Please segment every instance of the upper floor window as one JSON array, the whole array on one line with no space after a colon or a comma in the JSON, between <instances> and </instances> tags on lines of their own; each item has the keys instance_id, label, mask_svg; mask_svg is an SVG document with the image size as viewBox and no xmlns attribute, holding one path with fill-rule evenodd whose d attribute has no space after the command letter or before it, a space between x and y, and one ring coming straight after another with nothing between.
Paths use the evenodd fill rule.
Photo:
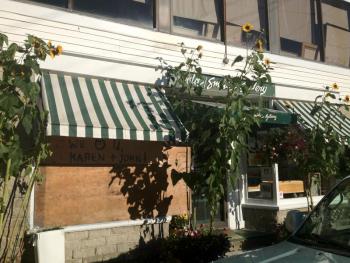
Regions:
<instances>
[{"instance_id":1,"label":"upper floor window","mask_svg":"<svg viewBox=\"0 0 350 263\"><path fill-rule=\"evenodd\" d=\"M122 20L127 24L136 24L144 27L153 28L153 20L154 0L120 0L116 1L108 0L32 0L34 1L41 2L58 6L63 7L69 7L74 10L86 12L91 14L104 16Z\"/></svg>"},{"instance_id":2,"label":"upper floor window","mask_svg":"<svg viewBox=\"0 0 350 263\"><path fill-rule=\"evenodd\" d=\"M120 1L104 0L75 0L73 6L73 10L83 11L98 15L121 19L128 23L135 23L140 24L144 26L152 28L153 26L153 0L124 0Z\"/></svg>"},{"instance_id":3,"label":"upper floor window","mask_svg":"<svg viewBox=\"0 0 350 263\"><path fill-rule=\"evenodd\" d=\"M211 40L222 41L226 39L226 43L250 48L258 37L263 37L266 41L265 49L269 49L273 52L288 56L300 57L308 59L346 67L350 67L350 2L342 0L278 0L274 1L260 0L118 0L31 0L44 3L111 18L117 19L122 23L141 26L152 29L156 27L159 31L194 37L199 37ZM242 34L242 25L248 22L255 26L250 34Z\"/></svg>"},{"instance_id":4,"label":"upper floor window","mask_svg":"<svg viewBox=\"0 0 350 263\"><path fill-rule=\"evenodd\" d=\"M61 7L68 7L68 0L31 0L34 1L39 2L51 5L53 5Z\"/></svg>"},{"instance_id":5,"label":"upper floor window","mask_svg":"<svg viewBox=\"0 0 350 263\"><path fill-rule=\"evenodd\" d=\"M321 43L320 32L320 27L317 19L316 4L314 0L278 0L278 7L279 28L280 46L280 52L282 55L295 56L313 60L320 60Z\"/></svg>"},{"instance_id":6,"label":"upper floor window","mask_svg":"<svg viewBox=\"0 0 350 263\"><path fill-rule=\"evenodd\" d=\"M324 36L325 58L325 62L332 64L349 67L350 65L350 29L349 25L350 21L350 4L343 1L336 1L322 0L322 10L323 24Z\"/></svg>"},{"instance_id":7,"label":"upper floor window","mask_svg":"<svg viewBox=\"0 0 350 263\"><path fill-rule=\"evenodd\" d=\"M255 41L258 37L266 37L268 29L267 14L267 5L266 0L226 0L226 28L227 42L235 44L244 46L247 41ZM252 35L250 33L250 39L244 39L247 35L242 32L241 26L248 22L253 25ZM261 31L263 35L261 36Z\"/></svg>"},{"instance_id":8,"label":"upper floor window","mask_svg":"<svg viewBox=\"0 0 350 263\"><path fill-rule=\"evenodd\" d=\"M222 0L172 0L172 32L184 35L205 37L206 38L220 40L221 36Z\"/></svg>"}]
</instances>

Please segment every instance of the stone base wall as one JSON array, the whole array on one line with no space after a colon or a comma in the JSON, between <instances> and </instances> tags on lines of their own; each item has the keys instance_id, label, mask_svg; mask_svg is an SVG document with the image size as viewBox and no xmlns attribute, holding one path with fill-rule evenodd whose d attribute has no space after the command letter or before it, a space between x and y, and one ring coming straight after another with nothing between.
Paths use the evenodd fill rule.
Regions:
<instances>
[{"instance_id":1,"label":"stone base wall","mask_svg":"<svg viewBox=\"0 0 350 263\"><path fill-rule=\"evenodd\" d=\"M245 221L245 228L258 231L267 232L274 232L279 224L283 224L289 210L265 209L267 208L257 208L243 207L243 217ZM307 210L307 208L301 208L297 210L303 211Z\"/></svg>"},{"instance_id":2,"label":"stone base wall","mask_svg":"<svg viewBox=\"0 0 350 263\"><path fill-rule=\"evenodd\" d=\"M65 253L66 263L81 263L106 261L114 258L135 248L139 245L145 243L154 238L165 237L169 235L169 223L158 224L118 227L102 229L73 232L69 232L65 233Z\"/></svg>"}]
</instances>

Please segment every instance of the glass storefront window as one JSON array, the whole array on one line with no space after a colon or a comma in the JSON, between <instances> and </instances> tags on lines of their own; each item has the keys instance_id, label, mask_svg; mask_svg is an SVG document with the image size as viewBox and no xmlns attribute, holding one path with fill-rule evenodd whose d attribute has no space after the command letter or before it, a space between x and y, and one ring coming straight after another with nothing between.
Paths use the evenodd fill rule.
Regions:
<instances>
[{"instance_id":1,"label":"glass storefront window","mask_svg":"<svg viewBox=\"0 0 350 263\"><path fill-rule=\"evenodd\" d=\"M313 60L320 60L320 32L317 19L316 4L314 0L279 0L278 3L280 41L280 51L281 55L293 56Z\"/></svg>"},{"instance_id":2,"label":"glass storefront window","mask_svg":"<svg viewBox=\"0 0 350 263\"><path fill-rule=\"evenodd\" d=\"M248 145L246 183L247 199L259 199L264 201L253 200L253 202L268 202L272 204L278 200L294 198L303 198L306 196L305 191L305 183L306 179L302 175L303 173L301 169L285 152L290 151L289 146L294 145L293 130L288 129L284 129L288 127L268 127L264 129L255 130L248 139ZM320 174L315 173L310 179L312 196L318 196L322 194L321 187L328 189L329 183L321 179ZM286 133L290 134L287 141L281 141L281 138L284 138Z\"/></svg>"},{"instance_id":3,"label":"glass storefront window","mask_svg":"<svg viewBox=\"0 0 350 263\"><path fill-rule=\"evenodd\" d=\"M322 11L324 34L325 58L325 62L331 64L348 67L350 66L350 31L349 22L350 4L343 1L335 1L323 0L322 3Z\"/></svg>"},{"instance_id":4,"label":"glass storefront window","mask_svg":"<svg viewBox=\"0 0 350 263\"><path fill-rule=\"evenodd\" d=\"M211 39L220 40L221 38L221 27L220 20L222 16L222 0L172 0L172 32L178 34L198 37L203 37Z\"/></svg>"},{"instance_id":5,"label":"glass storefront window","mask_svg":"<svg viewBox=\"0 0 350 263\"><path fill-rule=\"evenodd\" d=\"M74 10L82 11L94 14L114 18L120 19L124 21L128 24L137 24L149 28L153 28L153 0L124 0L120 1L100 0L75 0L73 6Z\"/></svg>"},{"instance_id":6,"label":"glass storefront window","mask_svg":"<svg viewBox=\"0 0 350 263\"><path fill-rule=\"evenodd\" d=\"M192 206L193 212L192 210L193 215L192 222L194 227L198 226L200 224L209 224L210 222L210 207L206 196L204 195L192 195ZM221 200L218 204L217 208L217 212L214 217L214 224L217 225L224 225L225 223L225 207L224 209L225 204L224 200Z\"/></svg>"},{"instance_id":7,"label":"glass storefront window","mask_svg":"<svg viewBox=\"0 0 350 263\"><path fill-rule=\"evenodd\" d=\"M262 150L264 149L262 143L267 133L266 131L261 131L257 132L248 138L249 151L247 157L247 197L255 199L267 199L272 201L273 197L273 187L274 173L268 159Z\"/></svg>"},{"instance_id":8,"label":"glass storefront window","mask_svg":"<svg viewBox=\"0 0 350 263\"><path fill-rule=\"evenodd\" d=\"M248 22L254 26L251 36L253 42L260 36L260 32L263 31L265 40L268 26L267 19L267 5L266 0L226 0L226 26L227 42L230 43L241 46L242 45L244 46L247 40L249 41L249 39L245 39L246 34L243 34L241 26Z\"/></svg>"}]
</instances>

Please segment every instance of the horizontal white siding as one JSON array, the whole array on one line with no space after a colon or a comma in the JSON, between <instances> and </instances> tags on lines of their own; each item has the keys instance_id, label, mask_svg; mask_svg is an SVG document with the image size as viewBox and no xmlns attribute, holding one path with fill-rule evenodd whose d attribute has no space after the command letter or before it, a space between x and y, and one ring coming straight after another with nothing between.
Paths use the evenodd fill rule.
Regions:
<instances>
[{"instance_id":1,"label":"horizontal white siding","mask_svg":"<svg viewBox=\"0 0 350 263\"><path fill-rule=\"evenodd\" d=\"M27 34L32 34L47 40L52 40L55 44L60 43L64 50L64 55L53 60L49 59L41 66L45 68L77 73L150 83L154 83L157 79L161 78L160 72L154 69L160 64L156 57L162 57L171 64L176 65L184 60L180 52L179 43L183 42L189 47L194 48L201 44L204 48L204 55L201 63L206 74L220 75L235 74L235 70L229 65L223 65L224 46L220 43L206 41L176 36L121 24L105 20L74 13L56 8L45 7L36 4L5 0L0 0L0 32L6 33L12 41L21 43ZM284 98L307 99L313 100L314 98L324 86L337 82L341 89L342 94L350 94L350 70L344 68L270 54L265 55L276 64L273 65L272 78L276 85L276 96ZM246 53L244 49L233 47L228 47L228 57L232 60L237 55Z\"/></svg>"}]
</instances>

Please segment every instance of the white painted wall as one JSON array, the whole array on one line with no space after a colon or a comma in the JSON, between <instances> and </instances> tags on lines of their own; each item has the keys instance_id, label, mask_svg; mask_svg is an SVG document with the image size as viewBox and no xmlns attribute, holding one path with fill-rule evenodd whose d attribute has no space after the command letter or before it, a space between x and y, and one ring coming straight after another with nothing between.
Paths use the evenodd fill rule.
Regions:
<instances>
[{"instance_id":1,"label":"white painted wall","mask_svg":"<svg viewBox=\"0 0 350 263\"><path fill-rule=\"evenodd\" d=\"M204 48L204 55L202 61L204 73L218 75L235 74L234 69L222 63L224 52L224 44L176 36L145 29L134 27L76 13L66 10L39 5L33 3L4 0L0 0L0 32L7 34L11 41L22 42L27 34L33 34L46 40L51 40L56 44L62 44L65 54L53 60L49 59L42 64L44 68L91 75L150 83L154 83L162 75L154 70L159 64L157 57L162 57L170 63L175 65L183 61L178 43L184 42L188 47L194 48L201 44ZM350 94L350 69L327 65L320 63L270 54L265 55L274 62L272 74L272 78L276 85L276 97L294 99L312 100L324 86L337 82L341 89L341 94ZM228 56L231 60L240 54L245 54L245 49L234 47L228 47Z\"/></svg>"}]
</instances>

